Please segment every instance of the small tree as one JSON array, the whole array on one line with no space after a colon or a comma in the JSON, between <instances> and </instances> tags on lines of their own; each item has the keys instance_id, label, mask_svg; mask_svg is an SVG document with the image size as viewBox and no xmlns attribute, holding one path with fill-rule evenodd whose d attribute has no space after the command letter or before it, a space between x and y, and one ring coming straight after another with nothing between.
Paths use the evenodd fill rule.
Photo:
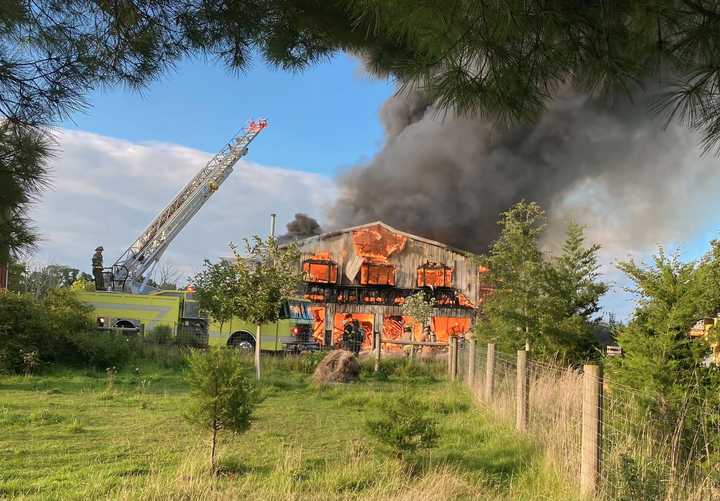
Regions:
<instances>
[{"instance_id":1,"label":"small tree","mask_svg":"<svg viewBox=\"0 0 720 501\"><path fill-rule=\"evenodd\" d=\"M222 348L216 348L208 351L195 350L188 356L189 368L188 380L191 390L191 406L185 416L187 420L211 433L211 446L210 457L211 467L215 472L217 436L219 431L226 430L239 434L244 432L250 427L253 409L259 400L257 388L246 374L240 358L234 351Z\"/></svg>"},{"instance_id":2,"label":"small tree","mask_svg":"<svg viewBox=\"0 0 720 501\"><path fill-rule=\"evenodd\" d=\"M428 300L424 292L420 291L405 298L402 308L403 315L411 317L423 327L429 324L432 317L435 301L433 297Z\"/></svg>"},{"instance_id":3,"label":"small tree","mask_svg":"<svg viewBox=\"0 0 720 501\"><path fill-rule=\"evenodd\" d=\"M302 278L302 273L298 264L300 254L295 244L280 248L275 238L271 237L265 241L256 236L251 240L245 240L245 255L242 255L236 246L231 244L235 259L233 264L237 281L233 293L233 313L240 318L256 325L255 354L256 378L260 379L261 324L274 321L278 319L282 303L296 293Z\"/></svg>"},{"instance_id":4,"label":"small tree","mask_svg":"<svg viewBox=\"0 0 720 501\"><path fill-rule=\"evenodd\" d=\"M382 414L380 418L366 421L366 426L369 432L379 441L393 450L397 457L403 459L409 454L421 449L436 447L439 436L436 422L433 418L426 415L427 409L421 402L409 395L405 394L399 397L385 400L382 406Z\"/></svg>"},{"instance_id":5,"label":"small tree","mask_svg":"<svg viewBox=\"0 0 720 501\"><path fill-rule=\"evenodd\" d=\"M230 261L224 260L214 264L205 259L203 270L190 279L191 283L196 291L196 296L200 309L208 313L215 321L219 322L221 331L225 322L231 319L233 315L234 299L238 285L237 268Z\"/></svg>"}]
</instances>

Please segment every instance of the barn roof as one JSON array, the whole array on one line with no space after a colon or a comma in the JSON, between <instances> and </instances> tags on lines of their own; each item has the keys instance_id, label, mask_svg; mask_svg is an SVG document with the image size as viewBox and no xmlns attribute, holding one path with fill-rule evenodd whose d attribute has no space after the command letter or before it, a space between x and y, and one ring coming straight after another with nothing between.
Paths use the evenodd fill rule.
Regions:
<instances>
[{"instance_id":1,"label":"barn roof","mask_svg":"<svg viewBox=\"0 0 720 501\"><path fill-rule=\"evenodd\" d=\"M304 243L310 243L314 241L320 241L324 240L357 230L376 226L380 226L391 232L404 236L410 239L431 245L464 255L469 254L469 251L462 250L440 242L399 230L381 221L375 221L359 225L342 229L327 232L311 237L296 240L293 242Z\"/></svg>"}]
</instances>

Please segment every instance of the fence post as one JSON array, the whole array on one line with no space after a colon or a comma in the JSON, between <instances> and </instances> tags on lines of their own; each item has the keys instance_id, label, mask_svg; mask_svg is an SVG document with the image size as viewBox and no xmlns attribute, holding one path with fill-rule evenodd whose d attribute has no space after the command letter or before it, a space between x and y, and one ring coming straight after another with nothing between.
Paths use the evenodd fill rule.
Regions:
<instances>
[{"instance_id":1,"label":"fence post","mask_svg":"<svg viewBox=\"0 0 720 501\"><path fill-rule=\"evenodd\" d=\"M448 336L448 378L451 382L456 380L457 372L457 338L454 336Z\"/></svg>"},{"instance_id":2,"label":"fence post","mask_svg":"<svg viewBox=\"0 0 720 501\"><path fill-rule=\"evenodd\" d=\"M602 427L603 411L603 378L601 366L594 364L584 365L583 386L582 427L581 470L580 487L582 496L592 496L597 493L598 481L600 472L602 453L602 439L603 431Z\"/></svg>"},{"instance_id":3,"label":"fence post","mask_svg":"<svg viewBox=\"0 0 720 501\"><path fill-rule=\"evenodd\" d=\"M485 400L489 403L493 400L494 388L495 357L495 343L488 343L487 347L486 360L485 386L484 391Z\"/></svg>"},{"instance_id":4,"label":"fence post","mask_svg":"<svg viewBox=\"0 0 720 501\"><path fill-rule=\"evenodd\" d=\"M374 335L375 360L374 372L378 372L381 358L381 332L375 330Z\"/></svg>"},{"instance_id":5,"label":"fence post","mask_svg":"<svg viewBox=\"0 0 720 501\"><path fill-rule=\"evenodd\" d=\"M475 371L476 345L475 339L470 339L467 344L468 354L467 359L468 363L467 384L469 388L473 389L474 385Z\"/></svg>"},{"instance_id":6,"label":"fence post","mask_svg":"<svg viewBox=\"0 0 720 501\"><path fill-rule=\"evenodd\" d=\"M529 390L528 351L522 350L517 350L516 394L516 429L521 432L527 432L529 404Z\"/></svg>"}]
</instances>

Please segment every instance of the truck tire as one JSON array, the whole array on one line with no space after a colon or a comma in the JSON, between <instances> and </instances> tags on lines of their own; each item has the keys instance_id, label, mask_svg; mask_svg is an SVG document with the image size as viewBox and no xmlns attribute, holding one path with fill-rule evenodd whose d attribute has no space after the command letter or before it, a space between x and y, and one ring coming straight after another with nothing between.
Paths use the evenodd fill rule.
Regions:
<instances>
[{"instance_id":1,"label":"truck tire","mask_svg":"<svg viewBox=\"0 0 720 501\"><path fill-rule=\"evenodd\" d=\"M239 331L232 334L229 338L227 342L228 347L232 347L245 351L249 352L254 351L255 347L255 339L253 335L246 331Z\"/></svg>"}]
</instances>

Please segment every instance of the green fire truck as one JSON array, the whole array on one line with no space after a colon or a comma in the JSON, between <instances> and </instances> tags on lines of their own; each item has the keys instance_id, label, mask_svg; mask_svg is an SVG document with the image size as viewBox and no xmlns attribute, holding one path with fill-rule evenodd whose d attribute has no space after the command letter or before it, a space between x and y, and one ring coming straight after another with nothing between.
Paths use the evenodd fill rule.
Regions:
<instances>
[{"instance_id":1,"label":"green fire truck","mask_svg":"<svg viewBox=\"0 0 720 501\"><path fill-rule=\"evenodd\" d=\"M266 351L298 353L317 350L321 347L318 342L312 338L312 326L313 320L309 310L310 302L303 299L292 299L284 302L279 313L279 319L275 322L270 322L260 326L261 339L260 344L261 350ZM211 322L209 327L210 345L226 345L249 351L254 350L256 343L256 325L235 318L223 323Z\"/></svg>"},{"instance_id":2,"label":"green fire truck","mask_svg":"<svg viewBox=\"0 0 720 501\"><path fill-rule=\"evenodd\" d=\"M94 307L97 328L105 330L114 330L130 334L148 335L156 326L167 326L174 337L190 345L208 345L208 320L200 315L197 302L193 298L193 291L179 291L164 290L143 294L134 294L108 291L80 292L80 299Z\"/></svg>"}]
</instances>

